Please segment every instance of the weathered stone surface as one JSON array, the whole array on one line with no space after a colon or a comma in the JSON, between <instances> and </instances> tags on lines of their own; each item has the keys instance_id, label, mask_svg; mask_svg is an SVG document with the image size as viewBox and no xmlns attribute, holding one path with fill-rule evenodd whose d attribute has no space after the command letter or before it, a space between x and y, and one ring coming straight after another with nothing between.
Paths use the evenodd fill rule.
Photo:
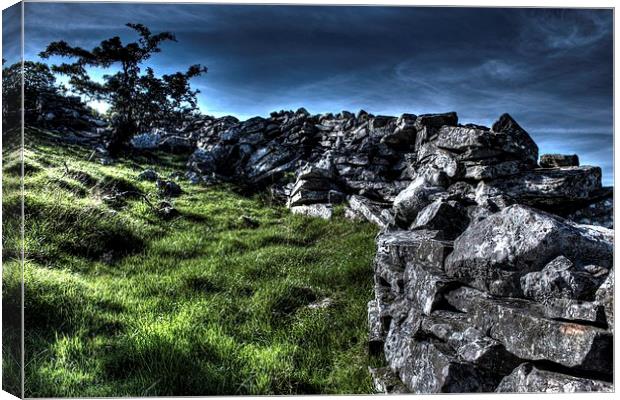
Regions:
<instances>
[{"instance_id":1,"label":"weathered stone surface","mask_svg":"<svg viewBox=\"0 0 620 400\"><path fill-rule=\"evenodd\" d=\"M540 301L547 300L551 298L578 299L583 299L591 296L597 287L597 283L600 284L600 280L595 277L587 271L578 271L575 266L570 260L563 256L558 256L543 268L541 271L529 273L521 277L521 287L525 296Z\"/></svg>"},{"instance_id":2,"label":"weathered stone surface","mask_svg":"<svg viewBox=\"0 0 620 400\"><path fill-rule=\"evenodd\" d=\"M421 177L414 181L395 198L393 207L396 220L406 226L415 220L418 212L432 202L431 195L441 192L443 188L428 185L426 180Z\"/></svg>"},{"instance_id":3,"label":"weathered stone surface","mask_svg":"<svg viewBox=\"0 0 620 400\"><path fill-rule=\"evenodd\" d=\"M454 201L447 201L439 198L421 210L417 215L415 220L409 229L416 229L439 230L444 231L444 239L455 239L467 228L469 221L466 211L461 205Z\"/></svg>"},{"instance_id":4,"label":"weathered stone surface","mask_svg":"<svg viewBox=\"0 0 620 400\"><path fill-rule=\"evenodd\" d=\"M325 219L328 220L332 218L333 214L333 207L329 204L313 204L309 205L303 205L295 206L291 207L291 213L298 214Z\"/></svg>"},{"instance_id":5,"label":"weathered stone surface","mask_svg":"<svg viewBox=\"0 0 620 400\"><path fill-rule=\"evenodd\" d=\"M447 112L449 113L433 114L427 114L419 115L415 122L416 127L424 127L439 128L445 125L457 125L458 121L458 117L456 112Z\"/></svg>"},{"instance_id":6,"label":"weathered stone surface","mask_svg":"<svg viewBox=\"0 0 620 400\"><path fill-rule=\"evenodd\" d=\"M606 315L606 321L609 329L613 332L614 328L614 270L612 269L605 280L599 288L596 293L596 301L604 307L605 317Z\"/></svg>"},{"instance_id":7,"label":"weathered stone surface","mask_svg":"<svg viewBox=\"0 0 620 400\"><path fill-rule=\"evenodd\" d=\"M451 250L451 243L440 239L440 231L435 231L420 230L416 231L402 231L384 232L377 237L377 256L385 255L393 262L404 266L409 262L416 262L422 265L438 269L442 269L444 260L446 256Z\"/></svg>"},{"instance_id":8,"label":"weathered stone surface","mask_svg":"<svg viewBox=\"0 0 620 400\"><path fill-rule=\"evenodd\" d=\"M579 166L579 157L575 154L570 155L556 154L545 154L541 155L539 163L540 167L545 168L570 167L573 166Z\"/></svg>"},{"instance_id":9,"label":"weathered stone surface","mask_svg":"<svg viewBox=\"0 0 620 400\"><path fill-rule=\"evenodd\" d=\"M392 132L388 132L382 137L381 142L392 146L400 147L414 145L417 132L415 126L416 116L412 114L403 114L396 122L396 127Z\"/></svg>"},{"instance_id":10,"label":"weathered stone surface","mask_svg":"<svg viewBox=\"0 0 620 400\"><path fill-rule=\"evenodd\" d=\"M478 392L486 392L494 390L499 381L500 377L488 370L477 368L474 364L461 361L451 347L447 344L431 338L423 339L414 338L408 324L406 323L399 327L391 330L387 337L385 347L386 359L392 370L396 372L409 391L416 394L448 392L453 393Z\"/></svg>"},{"instance_id":11,"label":"weathered stone surface","mask_svg":"<svg viewBox=\"0 0 620 400\"><path fill-rule=\"evenodd\" d=\"M537 147L525 131L520 132L518 141L512 132L494 131L465 127L443 126L439 131L436 143L437 147L447 150L456 154L457 158L462 161L470 160L484 160L491 159L495 157L505 160L513 159L532 164L536 162L537 158L532 162L533 153L537 155Z\"/></svg>"},{"instance_id":12,"label":"weathered stone surface","mask_svg":"<svg viewBox=\"0 0 620 400\"><path fill-rule=\"evenodd\" d=\"M368 346L369 344L369 352L373 355L379 354L383 349L385 334L381 319L381 309L377 300L375 299L369 301L367 307L367 312L369 331Z\"/></svg>"},{"instance_id":13,"label":"weathered stone surface","mask_svg":"<svg viewBox=\"0 0 620 400\"><path fill-rule=\"evenodd\" d=\"M513 205L478 222L469 226L454 242L454 250L446 261L445 270L449 276L478 288L500 296L521 296L520 278L530 272L541 271L545 265L559 255L564 255L580 266L594 263L608 269L612 264L613 244L605 234L569 223L565 220L524 206Z\"/></svg>"},{"instance_id":14,"label":"weathered stone surface","mask_svg":"<svg viewBox=\"0 0 620 400\"><path fill-rule=\"evenodd\" d=\"M567 375L562 373L539 369L529 363L524 363L515 369L511 374L506 376L497 388L496 392L510 392L514 393L523 392L539 392L554 393L577 392L613 392L613 384L603 381Z\"/></svg>"},{"instance_id":15,"label":"weathered stone surface","mask_svg":"<svg viewBox=\"0 0 620 400\"><path fill-rule=\"evenodd\" d=\"M548 360L572 368L580 370L606 373L610 370L613 360L613 336L603 329L589 325L558 321L544 317L534 303L514 299L508 300L494 299L482 292L472 288L462 287L446 294L447 301L458 310L469 314L475 327L488 333L490 337L502 343L508 351L520 358L528 360Z\"/></svg>"},{"instance_id":16,"label":"weathered stone surface","mask_svg":"<svg viewBox=\"0 0 620 400\"><path fill-rule=\"evenodd\" d=\"M384 203L380 203L374 202L361 196L353 195L349 197L349 207L356 212L360 214L370 222L378 226L382 229L385 229L394 224L394 219L387 207L389 206Z\"/></svg>"},{"instance_id":17,"label":"weathered stone surface","mask_svg":"<svg viewBox=\"0 0 620 400\"><path fill-rule=\"evenodd\" d=\"M532 165L536 165L538 158L538 147L526 131L518 125L518 123L507 113L500 116L500 117L492 126L492 131L499 133L504 133L508 135L512 141L513 141L522 149L527 160L529 160Z\"/></svg>"},{"instance_id":18,"label":"weathered stone surface","mask_svg":"<svg viewBox=\"0 0 620 400\"><path fill-rule=\"evenodd\" d=\"M613 196L607 196L594 202L567 215L567 218L580 224L596 225L611 229L615 228L614 227L613 202Z\"/></svg>"},{"instance_id":19,"label":"weathered stone surface","mask_svg":"<svg viewBox=\"0 0 620 400\"><path fill-rule=\"evenodd\" d=\"M558 206L566 206L593 198L601 188L601 171L599 167L583 166L579 167L566 167L551 169L538 169L521 173L507 178L488 183L515 199L520 203L553 211L559 208Z\"/></svg>"},{"instance_id":20,"label":"weathered stone surface","mask_svg":"<svg viewBox=\"0 0 620 400\"><path fill-rule=\"evenodd\" d=\"M447 290L454 287L455 283L445 276L441 270L436 268L425 266L414 261L407 264L403 277L404 283L404 290L406 297L410 302L410 306L428 316L434 309L436 305L443 299L442 294Z\"/></svg>"}]
</instances>

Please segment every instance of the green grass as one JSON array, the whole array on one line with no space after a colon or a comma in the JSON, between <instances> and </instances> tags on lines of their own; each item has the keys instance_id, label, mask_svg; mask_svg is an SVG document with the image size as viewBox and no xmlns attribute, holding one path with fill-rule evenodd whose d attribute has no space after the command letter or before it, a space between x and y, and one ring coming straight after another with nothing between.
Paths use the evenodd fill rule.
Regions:
<instances>
[{"instance_id":1,"label":"green grass","mask_svg":"<svg viewBox=\"0 0 620 400\"><path fill-rule=\"evenodd\" d=\"M108 167L89 160L89 149L57 143L50 133L29 130L25 158L26 261L25 266L26 297L25 301L26 349L25 388L27 397L336 393L371 393L367 365L378 362L367 355L366 303L372 296L372 261L376 228L366 223L354 223L343 218L341 210L331 222L291 214L285 207L271 205L260 195L245 198L229 186L205 187L178 180L185 193L173 201L180 215L168 220L157 215L140 195L112 205L103 200L112 188L142 193L155 205L158 201L155 184L136 180L137 173L151 167L164 176L184 169L186 158L160 154L127 157ZM5 186L19 184L15 160L4 164ZM19 282L17 275L4 274L3 293L15 291ZM4 198L4 208L19 207L19 195L9 195ZM312 308L307 305L328 298L333 301L328 308ZM243 214L259 222L257 227L249 226L240 218Z\"/></svg>"}]
</instances>

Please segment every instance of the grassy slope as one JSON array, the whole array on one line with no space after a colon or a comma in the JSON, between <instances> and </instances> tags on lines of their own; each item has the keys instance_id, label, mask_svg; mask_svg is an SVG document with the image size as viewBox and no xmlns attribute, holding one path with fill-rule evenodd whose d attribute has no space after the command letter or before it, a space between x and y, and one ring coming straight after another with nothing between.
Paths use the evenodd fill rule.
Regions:
<instances>
[{"instance_id":1,"label":"grassy slope","mask_svg":"<svg viewBox=\"0 0 620 400\"><path fill-rule=\"evenodd\" d=\"M88 161L88 149L55 143L47 133L29 131L25 165L26 248L26 397L87 396L323 393L368 393L371 387L366 365L373 362L366 354L366 303L372 296L371 260L374 253L375 228L367 223L353 223L338 215L332 222L292 215L283 207L267 205L260 197L244 198L227 187L207 188L178 181L186 192L174 202L181 216L167 221L158 217L141 198L133 198L114 210L100 199L109 187L140 191L155 203L157 199L154 183L137 181L136 176L143 168L154 168L163 176L184 169L184 158L161 154L122 160L111 167ZM329 296L334 302L331 307L311 309L305 306ZM3 167L9 185L16 179L14 162ZM17 280L5 275L5 294L16 289ZM239 216L247 215L260 222L257 228L247 227ZM18 198L6 198L6 207L16 207Z\"/></svg>"}]
</instances>

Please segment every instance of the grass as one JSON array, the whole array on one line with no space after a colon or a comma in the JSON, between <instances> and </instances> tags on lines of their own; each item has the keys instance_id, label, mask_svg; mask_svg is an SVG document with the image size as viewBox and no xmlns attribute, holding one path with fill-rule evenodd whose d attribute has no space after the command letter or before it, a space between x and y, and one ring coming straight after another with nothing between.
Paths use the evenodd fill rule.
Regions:
<instances>
[{"instance_id":1,"label":"grass","mask_svg":"<svg viewBox=\"0 0 620 400\"><path fill-rule=\"evenodd\" d=\"M88 159L89 149L58 143L50 132L28 130L25 157L25 309L26 343L25 389L27 397L40 397L249 394L371 393L371 383L366 366L378 362L367 355L366 303L372 296L372 261L376 228L368 224L344 220L341 210L331 222L291 214L282 206L270 205L261 194L245 198L229 186L205 187L178 180L185 193L172 200L180 215L168 220L161 217L143 199L142 194L153 204L159 202L154 182L137 181L138 172L153 167L162 177L185 169L186 157L162 154L134 155L107 167ZM19 185L17 160L4 163L5 189ZM19 274L4 273L2 294L10 297L19 287ZM105 199L113 190L141 193L113 204ZM19 195L5 193L4 209L19 208ZM326 298L331 300L328 307L307 307ZM258 223L249 225L242 215Z\"/></svg>"}]
</instances>

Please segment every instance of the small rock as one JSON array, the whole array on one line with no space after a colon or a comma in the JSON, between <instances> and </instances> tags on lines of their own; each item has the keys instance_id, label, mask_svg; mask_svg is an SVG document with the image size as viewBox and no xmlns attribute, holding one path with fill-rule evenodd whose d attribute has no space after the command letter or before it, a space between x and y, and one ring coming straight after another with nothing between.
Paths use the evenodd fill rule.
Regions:
<instances>
[{"instance_id":1,"label":"small rock","mask_svg":"<svg viewBox=\"0 0 620 400\"><path fill-rule=\"evenodd\" d=\"M298 214L330 220L333 215L333 209L331 204L312 204L309 205L294 206L290 208L294 214Z\"/></svg>"},{"instance_id":2,"label":"small rock","mask_svg":"<svg viewBox=\"0 0 620 400\"><path fill-rule=\"evenodd\" d=\"M153 181L157 181L159 178L159 176L157 172L151 169L147 169L139 174L138 177L139 180Z\"/></svg>"},{"instance_id":3,"label":"small rock","mask_svg":"<svg viewBox=\"0 0 620 400\"><path fill-rule=\"evenodd\" d=\"M256 228L260 225L258 221L256 219L246 215L243 215L239 218L243 225L249 228Z\"/></svg>"},{"instance_id":4,"label":"small rock","mask_svg":"<svg viewBox=\"0 0 620 400\"><path fill-rule=\"evenodd\" d=\"M157 184L158 192L160 196L169 197L175 197L181 195L183 192L181 188L177 183L173 181L157 180Z\"/></svg>"}]
</instances>

